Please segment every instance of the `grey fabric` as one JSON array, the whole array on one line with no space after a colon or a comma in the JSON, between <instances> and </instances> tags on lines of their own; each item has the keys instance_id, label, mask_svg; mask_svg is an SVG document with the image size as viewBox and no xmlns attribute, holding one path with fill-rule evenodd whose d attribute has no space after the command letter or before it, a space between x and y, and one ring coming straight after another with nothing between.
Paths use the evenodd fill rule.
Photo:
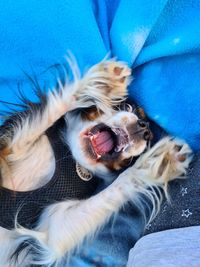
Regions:
<instances>
[{"instance_id":1,"label":"grey fabric","mask_svg":"<svg viewBox=\"0 0 200 267\"><path fill-rule=\"evenodd\" d=\"M197 153L194 157L187 174L187 179L178 179L170 183L169 190L169 194L171 198L171 202L170 203L164 200L158 215L146 228L144 237L139 240L129 254L129 259L127 267L156 267L160 266L169 267L200 267L200 189L200 153Z\"/></svg>"},{"instance_id":2,"label":"grey fabric","mask_svg":"<svg viewBox=\"0 0 200 267\"><path fill-rule=\"evenodd\" d=\"M127 267L187 267L200 267L200 226L193 226L184 228L174 229L163 231L147 235L140 239L136 244L129 254L129 258L128 262Z\"/></svg>"},{"instance_id":3,"label":"grey fabric","mask_svg":"<svg viewBox=\"0 0 200 267\"><path fill-rule=\"evenodd\" d=\"M144 234L147 234L165 230L170 229L192 226L200 225L200 152L195 155L187 173L187 179L177 179L170 183L169 190L169 194L171 199L170 204L168 201L164 200L161 206L161 209L158 215L153 222L152 222L147 226Z\"/></svg>"}]
</instances>

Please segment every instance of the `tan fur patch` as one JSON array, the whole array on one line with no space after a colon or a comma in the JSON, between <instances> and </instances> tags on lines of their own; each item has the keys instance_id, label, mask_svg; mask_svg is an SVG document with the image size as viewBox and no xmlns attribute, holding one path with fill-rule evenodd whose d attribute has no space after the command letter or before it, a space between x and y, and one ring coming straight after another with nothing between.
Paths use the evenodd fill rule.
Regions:
<instances>
[{"instance_id":1,"label":"tan fur patch","mask_svg":"<svg viewBox=\"0 0 200 267\"><path fill-rule=\"evenodd\" d=\"M146 119L146 116L144 111L141 107L137 107L136 109L136 113L137 112L139 117L141 118L139 119Z\"/></svg>"},{"instance_id":2,"label":"tan fur patch","mask_svg":"<svg viewBox=\"0 0 200 267\"><path fill-rule=\"evenodd\" d=\"M10 148L7 147L5 148L4 149L0 151L0 157L4 158L13 152L12 151Z\"/></svg>"},{"instance_id":3,"label":"tan fur patch","mask_svg":"<svg viewBox=\"0 0 200 267\"><path fill-rule=\"evenodd\" d=\"M119 67L115 67L113 71L114 71L114 74L118 75L116 76L120 75L123 70L123 68Z\"/></svg>"},{"instance_id":4,"label":"tan fur patch","mask_svg":"<svg viewBox=\"0 0 200 267\"><path fill-rule=\"evenodd\" d=\"M124 116L121 120L123 124L127 124L129 120L130 119L126 116Z\"/></svg>"},{"instance_id":5,"label":"tan fur patch","mask_svg":"<svg viewBox=\"0 0 200 267\"><path fill-rule=\"evenodd\" d=\"M122 168L121 163L121 159L117 159L119 160L108 161L104 163L108 169L112 170L110 171L115 170L116 170L116 171L121 169Z\"/></svg>"},{"instance_id":6,"label":"tan fur patch","mask_svg":"<svg viewBox=\"0 0 200 267\"><path fill-rule=\"evenodd\" d=\"M95 120L103 114L103 112L99 110L98 111L96 107L90 107L92 108L88 108L85 112L85 109L84 111L81 115L82 119L84 120L93 121Z\"/></svg>"}]
</instances>

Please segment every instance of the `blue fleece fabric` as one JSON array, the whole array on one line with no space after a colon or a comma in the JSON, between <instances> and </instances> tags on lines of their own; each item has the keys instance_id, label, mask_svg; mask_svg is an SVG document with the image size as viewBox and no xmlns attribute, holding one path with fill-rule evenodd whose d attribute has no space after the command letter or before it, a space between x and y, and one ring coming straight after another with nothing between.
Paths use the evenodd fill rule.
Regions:
<instances>
[{"instance_id":1,"label":"blue fleece fabric","mask_svg":"<svg viewBox=\"0 0 200 267\"><path fill-rule=\"evenodd\" d=\"M64 61L64 57L69 50L75 55L82 71L87 67L101 60L109 52L118 59L126 61L132 66L135 79L130 88L130 95L140 104L144 107L149 117L155 121L171 134L178 136L188 141L194 150L198 150L200 146L200 109L199 105L200 99L200 62L199 58L200 42L200 0L139 0L83 0L75 1L59 0L55 1L23 0L14 1L10 0L0 0L0 100L15 101L14 91L18 90L16 84L25 80L24 71L30 73L34 70L38 77L51 65ZM29 86L25 84L27 95L32 95Z\"/></svg>"},{"instance_id":2,"label":"blue fleece fabric","mask_svg":"<svg viewBox=\"0 0 200 267\"><path fill-rule=\"evenodd\" d=\"M170 133L187 140L194 150L199 150L200 146L200 4L199 0L81 0L77 1L63 0L20 0L16 1L10 0L0 0L0 100L12 102L17 102L15 94L20 83L29 97L33 98L30 88L23 73L36 73L38 79L43 79L42 74L52 65L63 62L67 51L71 51L75 55L82 71L86 68L103 59L108 52L119 59L126 61L133 68L134 80L129 89L130 94L146 111L148 116ZM85 258L75 260L74 267L103 266L125 266L129 246L139 236L141 219L137 214L134 219L123 214L116 222L116 235L122 243L123 239L127 245L124 247L104 236L108 228L102 231L99 238L86 254L98 255L96 263L87 262ZM0 104L0 109L5 109L4 105ZM46 75L45 82L49 81ZM127 238L121 238L125 234ZM126 240L130 237L130 242ZM119 228L122 223L123 227Z\"/></svg>"}]
</instances>

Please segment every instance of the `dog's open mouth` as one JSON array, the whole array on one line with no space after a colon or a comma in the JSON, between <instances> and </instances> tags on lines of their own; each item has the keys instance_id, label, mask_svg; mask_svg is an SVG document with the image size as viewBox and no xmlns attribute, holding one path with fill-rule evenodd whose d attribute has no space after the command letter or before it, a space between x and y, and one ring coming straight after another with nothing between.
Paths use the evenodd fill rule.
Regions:
<instances>
[{"instance_id":1,"label":"dog's open mouth","mask_svg":"<svg viewBox=\"0 0 200 267\"><path fill-rule=\"evenodd\" d=\"M127 134L123 129L119 128L111 128L106 125L102 123L95 126L91 129L90 130L87 135L90 141L90 145L93 153L95 155L96 159L113 157L120 153L122 151L126 149L129 144L129 139Z\"/></svg>"}]
</instances>

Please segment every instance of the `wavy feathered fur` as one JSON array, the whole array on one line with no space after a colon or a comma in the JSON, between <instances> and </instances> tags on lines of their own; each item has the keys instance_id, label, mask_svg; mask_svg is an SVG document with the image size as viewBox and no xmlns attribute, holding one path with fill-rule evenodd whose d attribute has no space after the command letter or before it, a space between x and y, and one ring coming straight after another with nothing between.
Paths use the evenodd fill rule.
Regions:
<instances>
[{"instance_id":1,"label":"wavy feathered fur","mask_svg":"<svg viewBox=\"0 0 200 267\"><path fill-rule=\"evenodd\" d=\"M11 231L0 229L0 234L2 238L0 242L0 258L4 267L13 266L27 267L31 265L44 266L62 266L62 260L83 242L87 237L95 234L102 225L109 220L112 215L117 213L126 202L132 201L138 204L141 194L150 200L153 207L150 220L156 215L159 210L162 195L160 190L164 189L167 193L166 187L168 182L184 174L191 159L189 156L191 151L187 145L167 136L138 158L134 165L120 174L114 182L101 192L85 200L67 200L51 205L45 209L35 228L31 230L20 227L16 221L16 228ZM33 105L25 100L29 110L18 113L14 119L7 120L1 130L1 141L0 149L8 153L3 160L16 168L10 169L15 180L24 167L23 162L25 158L34 165L33 157L38 150L41 154L39 149L46 146L49 154L51 154L44 132L60 118L75 109L89 107L94 105L106 114L112 114L112 106L126 98L130 71L124 63L112 61L104 61L93 67L81 78L76 65L70 63L73 71L74 81L65 84L58 82L59 90L50 91L47 95L39 94L42 105ZM45 174L50 180L53 170L49 166ZM8 174L5 169L2 179L6 180ZM40 176L36 171L33 176L38 178L38 184Z\"/></svg>"}]
</instances>

